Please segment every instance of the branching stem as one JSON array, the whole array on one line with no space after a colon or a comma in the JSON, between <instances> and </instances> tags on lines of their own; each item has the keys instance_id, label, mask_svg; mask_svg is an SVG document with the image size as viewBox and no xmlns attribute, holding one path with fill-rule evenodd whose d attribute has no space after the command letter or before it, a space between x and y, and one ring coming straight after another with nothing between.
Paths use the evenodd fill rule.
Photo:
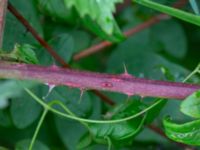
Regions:
<instances>
[{"instance_id":1,"label":"branching stem","mask_svg":"<svg viewBox=\"0 0 200 150\"><path fill-rule=\"evenodd\" d=\"M127 38L131 36L133 36L137 33L142 31L160 22L160 21L170 19L170 18L167 14L163 14L161 13L149 19L142 23L135 26L124 32L124 34ZM87 57L100 51L105 50L105 48L106 48L115 44L108 41L103 41L99 43L81 51L73 56L73 60L76 61ZM173 7L175 8L179 8L184 6L188 1L186 0L180 0L174 4Z\"/></svg>"},{"instance_id":2,"label":"branching stem","mask_svg":"<svg viewBox=\"0 0 200 150\"><path fill-rule=\"evenodd\" d=\"M29 150L32 150L36 139L42 124L48 111L47 109L44 109L44 112L43 112L38 124L33 136L33 137L29 146Z\"/></svg>"},{"instance_id":3,"label":"branching stem","mask_svg":"<svg viewBox=\"0 0 200 150\"><path fill-rule=\"evenodd\" d=\"M47 52L58 62L64 67L67 67L68 69L69 65L56 53L56 50L55 50L40 36L37 32L24 17L13 7L11 3L8 3L8 9L19 21L20 19L20 21L27 29L33 36L42 46L46 48Z\"/></svg>"}]
</instances>

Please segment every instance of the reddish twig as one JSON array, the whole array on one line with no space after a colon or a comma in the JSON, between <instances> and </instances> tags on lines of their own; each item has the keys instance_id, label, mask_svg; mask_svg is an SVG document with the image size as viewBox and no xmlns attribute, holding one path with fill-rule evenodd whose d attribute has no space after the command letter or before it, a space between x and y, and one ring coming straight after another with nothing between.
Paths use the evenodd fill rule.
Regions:
<instances>
[{"instance_id":1,"label":"reddish twig","mask_svg":"<svg viewBox=\"0 0 200 150\"><path fill-rule=\"evenodd\" d=\"M56 79L61 79L65 78L65 71L67 71L67 70L60 70L60 69L53 66L53 68L49 70L49 68L43 68L35 66L22 64L8 64L3 62L1 63L0 64L0 77L4 77L9 78L9 77L13 78L28 79L38 79L43 81L44 82L48 82L48 81L43 79L48 79L49 77L53 77L54 79L55 80L50 79L49 78L49 83L50 82L54 84L57 82L59 82L58 84L62 84L60 82L64 82L65 84L66 85L71 86L78 87L82 89L87 89L87 87L79 86L78 85L76 82L77 79L71 80L69 81L71 82L64 80L65 81L60 81L56 80ZM89 77L91 76L92 78L92 74L87 73L83 73L75 71L76 72L68 70L72 73L71 76L71 77L75 77L77 73L79 73L83 75L83 77L77 77L85 82L86 81L84 76ZM106 81L105 82L105 77L109 77L109 75L102 75L104 78L100 77L99 78L103 80L103 81L102 81L100 86L109 86L110 82ZM153 129L155 132L166 138L167 138L163 132L161 130L150 125L149 128ZM94 91L96 95L97 95L103 99L107 99L107 97L106 97L99 92L98 91ZM117 78L116 75L110 75L110 78L115 80L115 82L119 82L120 78ZM122 75L122 79L131 79L131 76L127 75ZM56 73L57 71L58 75L60 71L61 75L62 76L56 77L52 74L53 72ZM109 99L106 102L111 105L114 105L115 103ZM69 75L71 73L67 72L66 73L66 75ZM97 75L98 76L101 74L93 74L93 76ZM45 73L46 75L46 76L44 75ZM92 82L94 81L92 80L91 80ZM197 87L200 88L200 86ZM34 74L35 72L35 76Z\"/></svg>"},{"instance_id":2,"label":"reddish twig","mask_svg":"<svg viewBox=\"0 0 200 150\"><path fill-rule=\"evenodd\" d=\"M50 55L54 57L54 59L60 63L63 67L69 67L69 66L55 51L51 46L49 46L47 42L40 36L39 35L36 30L32 27L26 19L13 7L11 3L8 3L8 10L22 23L33 36L42 46L46 48Z\"/></svg>"},{"instance_id":3,"label":"reddish twig","mask_svg":"<svg viewBox=\"0 0 200 150\"><path fill-rule=\"evenodd\" d=\"M47 49L48 49L49 53L54 56L54 58L62 64L62 65L67 66L69 66L63 61L61 60L63 59L56 55L55 53L51 47L43 40L24 18L11 6L13 5L9 5L8 7L11 12L20 20L39 42L42 45ZM159 19L157 17L153 17L153 18L149 20L145 23L139 26L132 30L125 32L125 35L128 36L133 35L135 33L139 32L139 31L144 29L156 23L157 22L159 22ZM112 105L116 104L111 100L101 93L95 90L92 91L103 100L109 104ZM112 44L108 42L105 42L99 46L95 47L98 48L103 48ZM160 132L157 128L156 132L154 129L154 131L161 135L165 135L164 134L160 129ZM129 2L130 1L126 2L129 3ZM164 136L165 138L167 137L165 136Z\"/></svg>"},{"instance_id":4,"label":"reddish twig","mask_svg":"<svg viewBox=\"0 0 200 150\"><path fill-rule=\"evenodd\" d=\"M11 6L13 5L9 5L9 10L20 20L39 42L42 45L51 52L50 53L50 54L54 55L54 59L55 58L54 51L52 49L40 36L38 36L37 32L33 29L25 19ZM139 32L139 31L144 29L148 27L149 26L153 25L154 23L159 22L159 19L157 17L153 17L153 18L149 20L143 24L133 29L126 32L125 35L128 36L133 35L135 33ZM116 104L115 103L107 97L99 92L95 90L92 91L97 95L103 100L109 104L112 105ZM111 43L107 42L105 42L98 46L96 46L97 50L99 47L100 49L111 45ZM157 133L161 135L164 135L165 138L167 138L164 133L160 130L156 129L158 130L153 130ZM57 58L56 60L60 62L60 60L62 60L62 58L56 57ZM61 61L61 64L65 64L63 65L66 66L66 63L64 61ZM53 54L52 52L53 51Z\"/></svg>"},{"instance_id":5,"label":"reddish twig","mask_svg":"<svg viewBox=\"0 0 200 150\"><path fill-rule=\"evenodd\" d=\"M55 50L53 50L51 46L41 37L39 35L36 31L22 15L9 3L8 4L8 8L13 15L22 23L38 42L44 47L45 47L48 51L55 59L57 61L64 67L70 68L70 66L57 54ZM101 93L95 90L93 90L93 93L100 97L102 101L103 101L107 103L112 105L114 102L110 99Z\"/></svg>"},{"instance_id":6,"label":"reddish twig","mask_svg":"<svg viewBox=\"0 0 200 150\"><path fill-rule=\"evenodd\" d=\"M175 99L183 99L185 98L197 90L200 89L200 85L183 83L172 82L151 80L139 78L134 77L126 73L125 74L113 75L97 73L78 71L70 69L66 69L53 66L49 67L40 66L36 65L24 64L15 64L7 62L0 62L0 77L4 78L27 79L33 80L37 80L43 83L47 83L55 85L67 85L67 86L79 88L83 90L92 89L98 90L102 90L116 92L125 94L129 96L135 95L155 97Z\"/></svg>"},{"instance_id":7,"label":"reddish twig","mask_svg":"<svg viewBox=\"0 0 200 150\"><path fill-rule=\"evenodd\" d=\"M148 128L154 131L160 135L165 138L168 138L162 130L155 126L151 124L152 125L148 125Z\"/></svg>"},{"instance_id":8,"label":"reddish twig","mask_svg":"<svg viewBox=\"0 0 200 150\"><path fill-rule=\"evenodd\" d=\"M0 0L0 49L2 47L3 35L5 20L6 11L7 5L7 0Z\"/></svg>"},{"instance_id":9,"label":"reddish twig","mask_svg":"<svg viewBox=\"0 0 200 150\"><path fill-rule=\"evenodd\" d=\"M106 41L104 41L87 49L83 50L80 52L74 55L73 58L74 61L77 61L90 55L100 51L104 50L104 48L108 47L112 45L113 45L113 43ZM150 19L141 24L139 24L139 25L124 32L124 35L127 37L132 36L137 33L157 23L161 20L159 19L165 18L166 15L159 15L155 17L153 17Z\"/></svg>"},{"instance_id":10,"label":"reddish twig","mask_svg":"<svg viewBox=\"0 0 200 150\"><path fill-rule=\"evenodd\" d=\"M90 48L85 49L78 53L73 56L73 60L76 61L77 61L88 56L100 51L104 50L105 48L110 46L114 44L113 43L106 41L104 41L100 43L90 47ZM139 24L139 25L135 27L130 29L130 30L124 32L125 36L128 37L137 33L151 26L152 25L153 25L160 21L160 19L163 19L159 17L161 16L160 15L155 17L154 17L141 24Z\"/></svg>"},{"instance_id":11,"label":"reddish twig","mask_svg":"<svg viewBox=\"0 0 200 150\"><path fill-rule=\"evenodd\" d=\"M100 92L96 90L92 90L92 92L100 98L105 102L110 105L113 106L115 105L115 102L114 101L110 99L106 96Z\"/></svg>"},{"instance_id":12,"label":"reddish twig","mask_svg":"<svg viewBox=\"0 0 200 150\"><path fill-rule=\"evenodd\" d=\"M130 29L124 32L124 34L127 38L128 37L132 36L139 32L152 26L158 23L162 20L168 19L169 17L168 15L164 14L160 14L156 16L151 18L143 23L138 25L137 26ZM88 56L100 51L104 50L105 48L110 46L114 44L115 43L107 42L109 41L104 41L96 45L92 46L89 48L85 49L78 53L73 56L73 60L76 61L77 61ZM173 7L178 8L179 8L185 5L188 1L186 0L181 0L177 2L176 2Z\"/></svg>"}]
</instances>

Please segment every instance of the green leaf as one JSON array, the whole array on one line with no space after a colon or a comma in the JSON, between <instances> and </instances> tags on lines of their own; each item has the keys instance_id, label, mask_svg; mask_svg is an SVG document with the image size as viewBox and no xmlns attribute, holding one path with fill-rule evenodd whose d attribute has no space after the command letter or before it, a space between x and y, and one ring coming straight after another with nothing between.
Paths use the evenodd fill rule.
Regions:
<instances>
[{"instance_id":1,"label":"green leaf","mask_svg":"<svg viewBox=\"0 0 200 150\"><path fill-rule=\"evenodd\" d=\"M0 146L0 150L8 150L10 149Z\"/></svg>"},{"instance_id":2,"label":"green leaf","mask_svg":"<svg viewBox=\"0 0 200 150\"><path fill-rule=\"evenodd\" d=\"M200 118L200 90L199 90L195 92L186 98L181 104L180 110L185 114L192 117L196 118Z\"/></svg>"},{"instance_id":3,"label":"green leaf","mask_svg":"<svg viewBox=\"0 0 200 150\"><path fill-rule=\"evenodd\" d=\"M175 17L190 23L194 24L198 26L200 26L200 16L195 15L178 9L170 7L154 2L150 0L132 0L135 2L145 6L159 11Z\"/></svg>"},{"instance_id":4,"label":"green leaf","mask_svg":"<svg viewBox=\"0 0 200 150\"><path fill-rule=\"evenodd\" d=\"M13 52L13 56L14 54L16 58L20 60L19 61L25 62L26 63L39 64L39 62L34 51L32 46L28 44L22 44L24 45L19 46L21 45L16 45L14 50Z\"/></svg>"},{"instance_id":5,"label":"green leaf","mask_svg":"<svg viewBox=\"0 0 200 150\"><path fill-rule=\"evenodd\" d=\"M71 61L72 55L75 51L75 43L73 38L70 34L66 34L62 33L60 34L53 35L51 36L56 36L48 42L53 48L59 56L60 56L67 62ZM55 64L55 62L52 58L52 56L42 47L37 48L39 49L36 53L41 64L50 65ZM61 31L64 32L66 31Z\"/></svg>"},{"instance_id":6,"label":"green leaf","mask_svg":"<svg viewBox=\"0 0 200 150\"><path fill-rule=\"evenodd\" d=\"M167 100L165 99L163 99L162 102L161 102L152 109L148 111L146 118L145 123L148 124L152 123L155 119L157 117L158 117L164 106L167 104Z\"/></svg>"},{"instance_id":7,"label":"green leaf","mask_svg":"<svg viewBox=\"0 0 200 150\"><path fill-rule=\"evenodd\" d=\"M15 16L10 13L7 13L6 18L6 23L5 27L4 32L3 49L8 50L14 49L13 48L16 43L22 44L26 43L31 44L35 44L36 42L35 40L29 32L27 32L27 29L17 20ZM27 0L22 0L14 1L16 0L11 0L12 5L24 16L39 34L39 35L43 36L43 31L42 27L40 23L40 19L38 16L37 10L34 5L34 0L26 1Z\"/></svg>"},{"instance_id":8,"label":"green leaf","mask_svg":"<svg viewBox=\"0 0 200 150\"><path fill-rule=\"evenodd\" d=\"M18 81L14 80L8 80L0 82L0 109L2 109L8 106L9 106L9 101L7 101L11 98L15 97L19 97L23 92L23 88L19 86L19 85ZM34 85L35 83L24 81L21 82L24 86L29 87L35 86Z\"/></svg>"},{"instance_id":9,"label":"green leaf","mask_svg":"<svg viewBox=\"0 0 200 150\"><path fill-rule=\"evenodd\" d=\"M106 141L105 137L108 137L115 141L120 141L130 137L132 137L138 133L141 128L142 122L143 124L142 118L138 118L134 119L132 121L119 123L113 124L91 124L89 125L90 129L90 133L91 131L93 136L94 135L98 140L100 139Z\"/></svg>"},{"instance_id":10,"label":"green leaf","mask_svg":"<svg viewBox=\"0 0 200 150\"><path fill-rule=\"evenodd\" d=\"M65 86L58 86L60 87L55 87L48 97L47 98L48 101L51 101L53 99L58 99L64 103L72 112L78 116L82 117L87 118L91 115L93 109L92 105L93 103L87 92L85 92L80 101L80 90L76 89L69 88ZM79 122L70 120L68 119L61 118L56 115L54 117L57 131L59 136L67 149L72 150L74 150L75 149L78 142L78 141L83 134L85 134L86 130ZM61 107L56 107L54 108L60 110L58 111L62 111L64 110L59 108Z\"/></svg>"},{"instance_id":11,"label":"green leaf","mask_svg":"<svg viewBox=\"0 0 200 150\"><path fill-rule=\"evenodd\" d=\"M6 25L4 30L3 47L2 49L5 50L13 50L13 48L16 43L21 44L28 43L26 44L31 44L31 45L36 43L35 39L33 37L21 23L11 14L9 12L6 16Z\"/></svg>"},{"instance_id":12,"label":"green leaf","mask_svg":"<svg viewBox=\"0 0 200 150\"><path fill-rule=\"evenodd\" d=\"M8 111L6 110L1 110L0 108L0 126L6 127L10 127L12 123L11 119L9 115L10 115Z\"/></svg>"},{"instance_id":13,"label":"green leaf","mask_svg":"<svg viewBox=\"0 0 200 150\"><path fill-rule=\"evenodd\" d=\"M25 17L28 21L40 35L41 36L43 36L43 29L38 12L35 6L35 0L30 0L28 1L24 0L20 0L16 1L14 0L9 1L12 3L17 10L21 13L23 17Z\"/></svg>"},{"instance_id":14,"label":"green leaf","mask_svg":"<svg viewBox=\"0 0 200 150\"><path fill-rule=\"evenodd\" d=\"M187 44L186 35L181 25L175 21L173 20L167 20L169 21L162 22L152 27L151 32L152 37L153 35L153 40L155 40L161 43L163 48L160 50L164 50L165 51L174 57L178 58L182 58L186 55L187 49Z\"/></svg>"},{"instance_id":15,"label":"green leaf","mask_svg":"<svg viewBox=\"0 0 200 150\"><path fill-rule=\"evenodd\" d=\"M16 145L15 150L27 150L29 146L30 142L31 141L27 139L25 140L19 141ZM39 141L35 141L35 143L32 150L49 150L49 149L46 145Z\"/></svg>"},{"instance_id":16,"label":"green leaf","mask_svg":"<svg viewBox=\"0 0 200 150\"><path fill-rule=\"evenodd\" d=\"M123 63L124 63L126 67L128 72L133 75L139 77L146 77L154 79L166 79L165 75L161 72L160 66L163 66L169 68L171 73L172 71L176 81L181 81L189 72L185 69L179 65L176 64L169 61L162 56L154 52L154 46L151 45L151 39L150 32L147 30L129 38L125 41L118 45L113 51L108 59L107 66L107 68L108 72L113 73L122 73L124 72Z\"/></svg>"},{"instance_id":17,"label":"green leaf","mask_svg":"<svg viewBox=\"0 0 200 150\"><path fill-rule=\"evenodd\" d=\"M10 98L17 97L19 97L24 90L23 87L19 86L19 82L15 80L8 80L6 81L1 81L0 84L0 100L6 100ZM26 87L29 88L35 85L35 83L31 82L24 81L20 82Z\"/></svg>"},{"instance_id":18,"label":"green leaf","mask_svg":"<svg viewBox=\"0 0 200 150\"><path fill-rule=\"evenodd\" d=\"M112 142L113 142L117 145L122 145L122 143L116 143L118 141L123 141L123 144L127 144L131 141L126 139L131 139L139 132L143 125L144 121L146 117L142 116L141 116L131 120L118 123L98 124L95 123L89 124L89 129L92 136L96 142L105 143L107 143L107 138L110 138ZM134 101L125 102L124 104L116 106L112 111L109 112L104 116L110 119L118 119L133 115L139 112L146 107L145 106L145 105L138 100L132 100Z\"/></svg>"},{"instance_id":19,"label":"green leaf","mask_svg":"<svg viewBox=\"0 0 200 150\"><path fill-rule=\"evenodd\" d=\"M77 30L70 32L70 34L73 38L74 39L74 43L80 43L78 44L74 44L74 52L77 52L84 49L89 47L90 46L91 38L90 34L84 31L80 30ZM82 40L83 39L85 40Z\"/></svg>"},{"instance_id":20,"label":"green leaf","mask_svg":"<svg viewBox=\"0 0 200 150\"><path fill-rule=\"evenodd\" d=\"M67 34L61 34L59 35L55 38L50 41L50 43L57 52L57 54L59 54L63 59L64 60L67 62L69 62L71 59L72 55L74 51L74 41L72 37L73 36L71 36Z\"/></svg>"},{"instance_id":21,"label":"green leaf","mask_svg":"<svg viewBox=\"0 0 200 150\"><path fill-rule=\"evenodd\" d=\"M12 119L14 124L17 128L21 129L25 128L33 123L39 116L41 112L42 108L39 104L32 99L30 97L26 92L22 92L24 93L19 97L17 98L13 98L11 102L11 106L10 110Z\"/></svg>"},{"instance_id":22,"label":"green leaf","mask_svg":"<svg viewBox=\"0 0 200 150\"><path fill-rule=\"evenodd\" d=\"M21 45L15 44L14 50L9 53L5 53L4 51L0 51L0 59L5 60L14 61L26 63L37 64L39 63L35 53L32 46L28 44L25 44Z\"/></svg>"},{"instance_id":23,"label":"green leaf","mask_svg":"<svg viewBox=\"0 0 200 150\"><path fill-rule=\"evenodd\" d=\"M93 21L96 21L99 26L100 26L102 31L106 33L106 34L110 36L113 35L113 34L118 27L117 28L116 23L112 13L115 11L115 4L123 1L121 0L100 0L102 1L94 0L88 0L83 2L82 0L64 0L65 4L68 8L70 8L74 6L82 18L88 15ZM93 24L94 30L93 28L93 32L95 29L97 34L97 32L101 30L100 29L95 25ZM91 22L90 23L91 25Z\"/></svg>"},{"instance_id":24,"label":"green leaf","mask_svg":"<svg viewBox=\"0 0 200 150\"><path fill-rule=\"evenodd\" d=\"M167 72L172 72L174 81L182 81L185 76L190 72L186 70L186 69L172 62L171 62L159 54L156 53L152 44L151 46L152 39L151 32L148 30L141 32L134 36L129 38L125 41L120 44L115 48L113 50L109 58L108 57L107 67L107 71L110 73L122 73L124 72L123 63L124 63L129 74L131 74L134 76L144 78L148 78L160 80L170 80L173 78L166 77L166 70L164 74L162 68L168 68ZM168 101L167 106L165 106L164 111L166 114L171 113L180 117L180 112L178 108L180 104L180 101ZM152 109L152 113L149 113L149 117L147 114L147 123L149 123L153 120L158 116L164 105L165 101L163 101L163 104L158 104L162 107L156 107ZM110 94L112 99L117 100L117 101L121 99L122 101L122 98L117 95L115 97ZM150 100L149 98L145 98L144 101L149 102ZM181 115L182 119L185 119L182 117Z\"/></svg>"},{"instance_id":25,"label":"green leaf","mask_svg":"<svg viewBox=\"0 0 200 150\"><path fill-rule=\"evenodd\" d=\"M87 92L83 93L83 94L80 100L80 97L81 91L77 89L67 88L69 87L63 86L58 86L54 88L52 92L48 95L47 100L50 101L55 99L59 99L61 101L74 113L78 116L86 117L91 115L92 109L92 102ZM60 111L64 111L62 109L58 108Z\"/></svg>"},{"instance_id":26,"label":"green leaf","mask_svg":"<svg viewBox=\"0 0 200 150\"><path fill-rule=\"evenodd\" d=\"M84 25L88 28L93 32L95 33L102 38L113 42L119 42L125 39L125 38L122 34L116 22L113 23L114 27L113 25L114 30L111 36L110 34L109 34L103 31L100 26L91 19L92 18L87 17L86 16L83 20Z\"/></svg>"},{"instance_id":27,"label":"green leaf","mask_svg":"<svg viewBox=\"0 0 200 150\"><path fill-rule=\"evenodd\" d=\"M65 5L63 0L58 1L52 0L37 0L37 5L39 10L43 13L48 16L51 16L54 21L61 21L73 23L77 23L75 22L79 19L78 16L73 9L68 9Z\"/></svg>"},{"instance_id":28,"label":"green leaf","mask_svg":"<svg viewBox=\"0 0 200 150\"><path fill-rule=\"evenodd\" d=\"M0 109L6 108L9 104L8 99L0 99Z\"/></svg>"},{"instance_id":29,"label":"green leaf","mask_svg":"<svg viewBox=\"0 0 200 150\"><path fill-rule=\"evenodd\" d=\"M91 140L93 140L91 134L87 133L81 137L77 145L77 149L84 149L89 148L87 147L91 145L93 141Z\"/></svg>"},{"instance_id":30,"label":"green leaf","mask_svg":"<svg viewBox=\"0 0 200 150\"><path fill-rule=\"evenodd\" d=\"M73 121L66 119L65 119L55 116L55 119L56 129L60 138L64 145L65 145L66 149L71 150L77 149L76 148L76 147L78 143L79 140L84 133L85 135L86 130L79 122Z\"/></svg>"},{"instance_id":31,"label":"green leaf","mask_svg":"<svg viewBox=\"0 0 200 150\"><path fill-rule=\"evenodd\" d=\"M182 124L177 124L172 122L168 116L167 118L165 118L163 122L165 130L166 135L171 139L175 141L180 142L185 144L194 145L200 145L200 120L197 120Z\"/></svg>"}]
</instances>

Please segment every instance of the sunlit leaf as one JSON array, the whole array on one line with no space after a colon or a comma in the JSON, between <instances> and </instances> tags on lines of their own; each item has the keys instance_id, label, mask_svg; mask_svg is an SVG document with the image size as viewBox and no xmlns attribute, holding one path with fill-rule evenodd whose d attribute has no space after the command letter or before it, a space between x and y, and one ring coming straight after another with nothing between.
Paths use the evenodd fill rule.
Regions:
<instances>
[{"instance_id":1,"label":"sunlit leaf","mask_svg":"<svg viewBox=\"0 0 200 150\"><path fill-rule=\"evenodd\" d=\"M103 37L105 37L105 35L110 36L117 33L117 34L121 39L122 35L122 34L118 28L118 27L112 13L115 11L115 4L118 3L122 2L124 0L89 0L85 1L79 0L64 0L65 4L68 8L75 7L78 12L82 18L88 15L88 16L100 26L100 28L96 25L92 23L91 23L91 21L86 21L87 25L90 22L91 25L93 26L89 28L92 29L96 33ZM101 35L104 33L99 33L103 31L104 32L105 32L103 36Z\"/></svg>"},{"instance_id":2,"label":"sunlit leaf","mask_svg":"<svg viewBox=\"0 0 200 150\"><path fill-rule=\"evenodd\" d=\"M173 140L179 142L191 145L200 145L200 120L197 120L189 122L182 124L173 123L170 119L171 118L165 118L163 122L164 124L165 132L168 137Z\"/></svg>"},{"instance_id":3,"label":"sunlit leaf","mask_svg":"<svg viewBox=\"0 0 200 150\"><path fill-rule=\"evenodd\" d=\"M180 110L185 114L192 117L196 118L200 118L200 90L195 92L194 93L186 98L181 104Z\"/></svg>"},{"instance_id":4,"label":"sunlit leaf","mask_svg":"<svg viewBox=\"0 0 200 150\"><path fill-rule=\"evenodd\" d=\"M9 61L13 61L27 63L35 64L39 64L39 62L35 53L32 46L28 44L18 45L20 44L15 44L14 50L9 53L3 52L5 51L0 51L0 59Z\"/></svg>"}]
</instances>

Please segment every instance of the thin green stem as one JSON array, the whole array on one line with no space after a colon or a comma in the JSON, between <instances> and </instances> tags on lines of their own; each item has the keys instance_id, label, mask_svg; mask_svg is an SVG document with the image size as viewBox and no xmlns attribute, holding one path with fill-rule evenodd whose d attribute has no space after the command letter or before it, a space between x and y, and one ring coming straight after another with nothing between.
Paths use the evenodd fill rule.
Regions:
<instances>
[{"instance_id":1,"label":"thin green stem","mask_svg":"<svg viewBox=\"0 0 200 150\"><path fill-rule=\"evenodd\" d=\"M112 123L119 123L121 122L130 120L139 116L143 114L156 106L160 103L162 102L162 100L158 100L150 106L139 112L138 113L128 117L120 119L114 120L96 120L86 119L74 116L69 115L61 112L51 107L45 103L33 93L28 89L26 88L24 88L27 93L41 105L46 109L47 109L52 112L64 117L75 120L80 122L93 123L105 124ZM67 108L66 107L66 106L62 105L62 107L64 106L66 111L67 110L69 109Z\"/></svg>"},{"instance_id":2,"label":"thin green stem","mask_svg":"<svg viewBox=\"0 0 200 150\"><path fill-rule=\"evenodd\" d=\"M188 80L197 73L200 73L200 64L198 64L198 65L186 78L182 81L185 82Z\"/></svg>"},{"instance_id":3,"label":"thin green stem","mask_svg":"<svg viewBox=\"0 0 200 150\"><path fill-rule=\"evenodd\" d=\"M189 22L198 26L200 26L200 16L189 13L178 9L163 5L149 0L132 0L137 3L145 6L156 10L167 14L175 17L185 21L188 22Z\"/></svg>"},{"instance_id":4,"label":"thin green stem","mask_svg":"<svg viewBox=\"0 0 200 150\"><path fill-rule=\"evenodd\" d=\"M108 144L108 150L111 150L112 146L112 142L110 138L108 136L104 138L107 140Z\"/></svg>"},{"instance_id":5,"label":"thin green stem","mask_svg":"<svg viewBox=\"0 0 200 150\"><path fill-rule=\"evenodd\" d=\"M64 111L70 115L74 117L78 117L71 111L69 111L71 110L67 108L62 102L58 100L55 100L49 103L50 105L48 106L58 105L63 108ZM80 120L79 121L80 123L84 125L88 130L89 128L88 124Z\"/></svg>"},{"instance_id":6,"label":"thin green stem","mask_svg":"<svg viewBox=\"0 0 200 150\"><path fill-rule=\"evenodd\" d=\"M48 109L44 109L44 111L39 121L36 129L32 138L31 142L29 146L29 150L32 150L33 147L37 136L41 127L42 124L48 111Z\"/></svg>"}]
</instances>

